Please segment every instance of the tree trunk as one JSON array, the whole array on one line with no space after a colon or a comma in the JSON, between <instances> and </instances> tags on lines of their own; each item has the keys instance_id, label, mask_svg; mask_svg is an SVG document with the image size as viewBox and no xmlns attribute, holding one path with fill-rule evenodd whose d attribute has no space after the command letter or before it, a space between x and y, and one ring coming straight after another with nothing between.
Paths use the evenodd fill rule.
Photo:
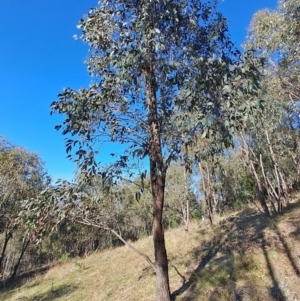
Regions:
<instances>
[{"instance_id":1,"label":"tree trunk","mask_svg":"<svg viewBox=\"0 0 300 301\"><path fill-rule=\"evenodd\" d=\"M244 153L245 156L246 154L245 167L246 165L250 173L254 179L256 184L256 188L259 202L264 212L267 217L270 217L270 213L267 205L266 202L265 196L263 192L262 185L254 166L253 162L250 158L249 153L249 149L250 149L248 145L245 137L243 133L241 133L241 137L243 141L244 145L243 149Z\"/></svg>"},{"instance_id":2,"label":"tree trunk","mask_svg":"<svg viewBox=\"0 0 300 301\"><path fill-rule=\"evenodd\" d=\"M257 190L258 196L259 201L263 209L266 216L269 217L270 215L270 213L268 207L266 203L264 194L262 188L261 182L257 174L253 164L252 160L250 160L250 171L253 176L254 176L256 183Z\"/></svg>"},{"instance_id":3,"label":"tree trunk","mask_svg":"<svg viewBox=\"0 0 300 301\"><path fill-rule=\"evenodd\" d=\"M156 283L156 301L170 301L170 290L169 286L168 265L167 254L165 246L164 231L162 223L162 219L164 198L164 176L160 176L157 180L153 178L152 184L153 206L153 226L152 228L154 245L155 261Z\"/></svg>"},{"instance_id":4,"label":"tree trunk","mask_svg":"<svg viewBox=\"0 0 300 301\"><path fill-rule=\"evenodd\" d=\"M14 266L13 272L10 278L11 281L14 280L15 277L21 261L26 250L29 245L30 241L30 237L28 240L24 240L23 243L20 255L17 262Z\"/></svg>"},{"instance_id":5,"label":"tree trunk","mask_svg":"<svg viewBox=\"0 0 300 301\"><path fill-rule=\"evenodd\" d=\"M12 233L6 231L5 234L5 238L4 243L1 254L0 259L0 273L4 272L3 271L3 262L7 246L9 241L12 237Z\"/></svg>"},{"instance_id":6,"label":"tree trunk","mask_svg":"<svg viewBox=\"0 0 300 301\"><path fill-rule=\"evenodd\" d=\"M159 301L171 301L170 291L169 286L169 280L167 275L168 275L168 271L167 262L166 265L160 265L156 265L156 300Z\"/></svg>"},{"instance_id":7,"label":"tree trunk","mask_svg":"<svg viewBox=\"0 0 300 301\"><path fill-rule=\"evenodd\" d=\"M155 261L156 283L157 283L156 290L156 295L157 301L171 301L170 293L168 270L168 265L167 254L165 246L164 231L162 223L164 200L164 194L166 173L163 169L160 143L155 139L151 139L150 146L150 176L152 193L153 203L153 222L152 229L154 245Z\"/></svg>"},{"instance_id":8,"label":"tree trunk","mask_svg":"<svg viewBox=\"0 0 300 301\"><path fill-rule=\"evenodd\" d=\"M160 136L161 132L161 126L157 108L155 73L154 75L154 52L152 42L149 42L148 46L149 52L149 61L144 70L146 85L148 112L149 140L150 173L153 207L153 219L152 230L154 245L155 261L156 283L156 301L171 301L171 297L169 285L168 266L168 262L164 236L164 231L162 223L163 212L166 171L167 166L164 166L164 162L162 154L162 149Z\"/></svg>"},{"instance_id":9,"label":"tree trunk","mask_svg":"<svg viewBox=\"0 0 300 301\"><path fill-rule=\"evenodd\" d=\"M267 130L265 130L265 134L267 139L267 144L268 142L269 149L271 156L272 161L274 166L274 170L276 181L277 179L278 193L277 192L278 196L277 202L278 204L278 213L281 213L282 211L282 205L281 196L285 195L284 194L284 191L282 191L282 187L283 187L285 183L281 183L281 180L283 180L283 176L280 180L279 174L280 172L276 157L272 146L271 144ZM286 196L285 197L286 199Z\"/></svg>"},{"instance_id":10,"label":"tree trunk","mask_svg":"<svg viewBox=\"0 0 300 301\"><path fill-rule=\"evenodd\" d=\"M209 219L212 226L213 224L213 223L215 215L215 202L213 190L214 190L213 184L211 182L210 173L209 168L207 162L206 163L206 169L207 181L208 195L208 199L207 201L209 213Z\"/></svg>"},{"instance_id":11,"label":"tree trunk","mask_svg":"<svg viewBox=\"0 0 300 301\"><path fill-rule=\"evenodd\" d=\"M183 168L184 177L185 185L185 193L186 199L185 210L185 214L183 214L185 225L185 230L187 233L189 229L190 217L189 199L189 192L187 180L186 168L184 166Z\"/></svg>"},{"instance_id":12,"label":"tree trunk","mask_svg":"<svg viewBox=\"0 0 300 301\"><path fill-rule=\"evenodd\" d=\"M189 232L190 216L189 200L187 197L186 204L186 212L185 227L185 231L188 232Z\"/></svg>"},{"instance_id":13,"label":"tree trunk","mask_svg":"<svg viewBox=\"0 0 300 301\"><path fill-rule=\"evenodd\" d=\"M279 171L279 175L282 183L282 188L285 202L285 206L286 205L290 204L289 195L289 191L284 175L280 172L282 171Z\"/></svg>"},{"instance_id":14,"label":"tree trunk","mask_svg":"<svg viewBox=\"0 0 300 301\"><path fill-rule=\"evenodd\" d=\"M208 217L209 220L211 225L213 225L213 221L211 213L211 206L209 198L210 197L209 194L208 189L205 182L205 174L202 167L201 163L199 161L198 165L199 167L199 171L202 181L202 186L203 190L204 198L206 205L207 209Z\"/></svg>"},{"instance_id":15,"label":"tree trunk","mask_svg":"<svg viewBox=\"0 0 300 301\"><path fill-rule=\"evenodd\" d=\"M265 186L267 190L268 196L269 194L270 198L271 205L275 216L277 213L277 212L273 199L275 198L277 201L278 197L274 188L271 182L268 177L267 177L265 173L264 168L262 157L261 153L260 156L260 165L263 177L265 182Z\"/></svg>"}]
</instances>

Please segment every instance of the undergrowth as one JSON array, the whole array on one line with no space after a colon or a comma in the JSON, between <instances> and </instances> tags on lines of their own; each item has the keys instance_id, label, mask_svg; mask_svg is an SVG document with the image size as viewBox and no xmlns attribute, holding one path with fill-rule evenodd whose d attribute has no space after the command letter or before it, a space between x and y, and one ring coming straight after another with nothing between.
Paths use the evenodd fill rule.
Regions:
<instances>
[{"instance_id":1,"label":"undergrowth","mask_svg":"<svg viewBox=\"0 0 300 301\"><path fill-rule=\"evenodd\" d=\"M166 230L166 243L168 251L170 282L174 300L179 301L236 301L240 300L249 301L278 301L300 300L300 288L299 284L300 270L300 203L294 202L293 206L276 219L268 220L254 208L247 208L239 212L223 218L212 228L207 222L192 222L188 234L181 228ZM27 279L22 285L0 289L0 301L24 300L31 301L70 300L74 301L93 300L113 301L122 300L151 301L155 300L155 274L143 259L137 256L126 247L120 247L115 249L98 252L84 259L69 260L67 255L62 257L60 263L43 274L37 274L33 277ZM135 242L134 246L152 258L153 248L152 238L148 237Z\"/></svg>"}]
</instances>

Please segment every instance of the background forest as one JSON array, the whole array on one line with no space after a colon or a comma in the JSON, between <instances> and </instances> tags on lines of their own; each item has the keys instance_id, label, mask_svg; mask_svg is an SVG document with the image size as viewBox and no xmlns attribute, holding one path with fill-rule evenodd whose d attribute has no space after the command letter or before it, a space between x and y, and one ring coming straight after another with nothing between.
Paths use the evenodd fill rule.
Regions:
<instances>
[{"instance_id":1,"label":"background forest","mask_svg":"<svg viewBox=\"0 0 300 301\"><path fill-rule=\"evenodd\" d=\"M194 49L189 49L191 40L180 38L197 29L197 25L185 20L190 16L182 14L179 28L183 31L179 37L172 30L165 32L159 27L153 27L151 21L131 19L132 24L123 24L121 3L108 4L90 12L80 24L83 32L82 39L89 44L92 50L90 59L87 63L89 72L102 80L85 90L65 90L51 106L52 113L61 113L67 118L56 128L66 135L66 150L70 159L78 163L78 171L72 183L62 179L53 185L40 156L13 144L5 138L0 138L0 276L4 284L11 282L19 275L72 258L86 257L95 252L127 244L136 254L144 257L159 276L158 267L163 264L156 252L161 246L155 246L155 226L158 209L159 187L164 186L163 214L159 223L165 229L182 227L189 234L191 221L209 221L210 227L217 227L220 217L240 210L252 203L262 214L261 219L268 220L284 213L291 202L292 196L300 187L300 8L300 0L280 0L276 11L260 10L253 16L242 55L235 49L228 35L225 19L216 12L214 3L201 8L207 34L218 35L213 38L205 36L200 43L207 43L207 53L216 56L210 59L193 60L203 49L193 41ZM127 151L119 155L112 150L113 165L97 166L98 154L93 146L106 139L129 146ZM112 30L105 14L110 5L118 5L119 36L112 41L106 40ZM155 262L130 244L150 235L154 235ZM144 35L149 38L146 54L135 46L135 40L143 38L127 31L149 23L149 30ZM101 36L93 28L97 19L108 23ZM163 42L169 34L172 53L175 60L171 62ZM138 56L144 57L145 61L139 69L132 71ZM146 102L145 113L139 113L139 99ZM151 53L159 54L152 73ZM178 71L176 61L183 65L187 62L187 69ZM161 22L163 28L173 18L177 18L176 14ZM164 293L157 291L157 300L172 300L163 298ZM136 79L130 77L124 70L136 73ZM170 75L167 82L161 75L165 72ZM149 17L147 12L134 12L144 16ZM181 42L187 49L180 52ZM151 94L153 86L159 92ZM167 56L168 64L161 63ZM120 49L116 48L119 42L123 43ZM217 60L218 54L223 60ZM171 294L167 287L166 294Z\"/></svg>"}]
</instances>

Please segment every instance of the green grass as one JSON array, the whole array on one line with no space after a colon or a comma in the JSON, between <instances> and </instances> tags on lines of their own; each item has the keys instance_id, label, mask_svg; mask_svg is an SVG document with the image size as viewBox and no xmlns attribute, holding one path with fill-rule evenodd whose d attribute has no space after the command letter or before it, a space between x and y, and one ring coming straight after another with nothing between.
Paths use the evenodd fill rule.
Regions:
<instances>
[{"instance_id":1,"label":"green grass","mask_svg":"<svg viewBox=\"0 0 300 301\"><path fill-rule=\"evenodd\" d=\"M294 300L300 300L299 272L300 268L300 206L296 201L291 208L283 215L268 221L254 208L247 208L233 215L229 219L224 218L218 221L214 228L209 227L208 222L200 223L192 223L188 235L182 228L172 229L166 232L166 242L169 260L169 270L171 291L177 293L176 301L210 301L235 300L264 301L281 300L285 301ZM63 258L60 263L43 274L38 274L28 279L21 285L0 290L0 301L24 300L29 301L67 300L78 301L90 301L94 300L113 301L122 300L151 301L155 300L155 275L142 258L138 257L126 246L114 249L96 253L85 259L73 259ZM153 259L153 248L152 237L147 237L137 242L133 245Z\"/></svg>"}]
</instances>

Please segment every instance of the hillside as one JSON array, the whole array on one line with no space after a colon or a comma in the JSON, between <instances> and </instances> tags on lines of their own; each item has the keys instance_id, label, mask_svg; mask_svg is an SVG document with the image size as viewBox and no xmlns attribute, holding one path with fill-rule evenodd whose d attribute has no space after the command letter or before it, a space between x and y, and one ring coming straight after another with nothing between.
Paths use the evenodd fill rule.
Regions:
<instances>
[{"instance_id":1,"label":"hillside","mask_svg":"<svg viewBox=\"0 0 300 301\"><path fill-rule=\"evenodd\" d=\"M179 301L263 300L300 300L300 288L299 284L300 270L300 200L295 200L288 210L282 215L267 222L255 207L247 208L218 221L213 229L207 222L192 223L189 235L180 228L166 231L166 241L169 259L169 265L171 290ZM54 267L43 273L24 280L18 287L0 289L0 301L20 300L27 301L73 300L93 300L114 301L118 300L147 301L155 300L155 278L152 271L144 260L138 257L126 247L122 247L114 249L96 253L85 259L71 259ZM153 247L151 236L134 243L135 247L151 256Z\"/></svg>"}]
</instances>

